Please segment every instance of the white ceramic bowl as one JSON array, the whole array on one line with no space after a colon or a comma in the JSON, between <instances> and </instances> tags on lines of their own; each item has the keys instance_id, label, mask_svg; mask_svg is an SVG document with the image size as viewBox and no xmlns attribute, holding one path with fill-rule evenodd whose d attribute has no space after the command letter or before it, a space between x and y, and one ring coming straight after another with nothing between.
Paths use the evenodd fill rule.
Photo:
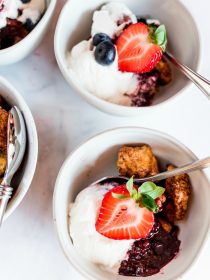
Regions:
<instances>
[{"instance_id":1,"label":"white ceramic bowl","mask_svg":"<svg viewBox=\"0 0 210 280\"><path fill-rule=\"evenodd\" d=\"M0 94L10 106L16 105L22 112L25 120L27 132L27 147L23 162L17 173L15 175L12 181L12 185L17 189L15 193L10 201L5 215L4 220L14 211L23 199L30 186L31 182L33 178L36 166L38 153L38 144L37 133L35 123L32 115L30 110L20 93L7 81L4 78L0 77Z\"/></svg>"},{"instance_id":2,"label":"white ceramic bowl","mask_svg":"<svg viewBox=\"0 0 210 280\"><path fill-rule=\"evenodd\" d=\"M54 218L61 246L66 256L75 269L81 273L86 279L93 280L132 280L140 278L117 276L101 270L98 266L86 261L79 256L74 247L70 238L68 220L68 215L69 203L73 202L77 194L84 188L96 180L104 176L117 174L116 164L117 154L120 147L125 144L147 143L151 145L155 154L163 167L167 163L172 163L178 166L188 163L197 159L195 155L187 148L175 139L158 131L132 127L130 128L121 128L108 131L98 135L84 143L71 154L69 156L63 165L57 178L54 195ZM193 190L193 196L191 201L187 219L179 224L180 230L181 250L177 257L164 267L162 272L146 279L151 280L171 280L178 279L182 274L188 270L198 255L207 235L210 221L210 206L209 202L210 192L210 188L209 183L203 172L197 171L190 174Z\"/></svg>"},{"instance_id":3,"label":"white ceramic bowl","mask_svg":"<svg viewBox=\"0 0 210 280\"><path fill-rule=\"evenodd\" d=\"M105 112L116 115L125 116L132 116L141 115L149 110L153 110L158 106L168 101L182 91L189 83L187 79L173 67L173 81L170 85L163 87L160 93L156 95L152 106L138 108L121 106L103 100L95 96L82 87L81 84L72 77L68 70L66 56L73 46L82 40L87 39L90 33L93 11L97 9L103 4L113 0L93 0L89 1L75 0L71 0L66 3L59 18L55 34L55 53L60 70L68 83L82 96L90 103L99 109ZM199 64L200 46L200 40L196 25L188 10L177 0L120 0L124 3L137 15L150 15L155 18L157 18L166 25L169 41L169 49L173 54L192 69L197 70Z\"/></svg>"},{"instance_id":4,"label":"white ceramic bowl","mask_svg":"<svg viewBox=\"0 0 210 280\"><path fill-rule=\"evenodd\" d=\"M8 48L1 50L0 51L0 66L15 63L21 60L31 53L39 44L44 37L45 34L48 28L55 9L56 4L57 0L46 0L47 6L45 13L42 18L37 25L26 37L16 44Z\"/></svg>"}]
</instances>

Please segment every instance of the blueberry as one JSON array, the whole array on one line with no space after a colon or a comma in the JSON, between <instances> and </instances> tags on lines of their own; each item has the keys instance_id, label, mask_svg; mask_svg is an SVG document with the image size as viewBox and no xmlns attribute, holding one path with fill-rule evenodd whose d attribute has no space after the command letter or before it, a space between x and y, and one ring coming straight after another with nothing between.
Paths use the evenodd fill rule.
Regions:
<instances>
[{"instance_id":1,"label":"blueberry","mask_svg":"<svg viewBox=\"0 0 210 280\"><path fill-rule=\"evenodd\" d=\"M100 43L104 41L110 41L111 43L111 39L107 34L103 33L98 33L94 35L93 40L93 45L96 46Z\"/></svg>"},{"instance_id":2,"label":"blueberry","mask_svg":"<svg viewBox=\"0 0 210 280\"><path fill-rule=\"evenodd\" d=\"M21 0L21 2L25 4L30 2L32 0Z\"/></svg>"},{"instance_id":3,"label":"blueberry","mask_svg":"<svg viewBox=\"0 0 210 280\"><path fill-rule=\"evenodd\" d=\"M112 42L108 41L104 41L97 45L97 46L94 53L96 61L100 64L103 65L109 65L113 63L115 59L116 54L116 50L114 44Z\"/></svg>"},{"instance_id":4,"label":"blueberry","mask_svg":"<svg viewBox=\"0 0 210 280\"><path fill-rule=\"evenodd\" d=\"M25 27L29 32L33 30L36 24L35 24L30 20L32 19L27 18L26 22L25 23Z\"/></svg>"}]
</instances>

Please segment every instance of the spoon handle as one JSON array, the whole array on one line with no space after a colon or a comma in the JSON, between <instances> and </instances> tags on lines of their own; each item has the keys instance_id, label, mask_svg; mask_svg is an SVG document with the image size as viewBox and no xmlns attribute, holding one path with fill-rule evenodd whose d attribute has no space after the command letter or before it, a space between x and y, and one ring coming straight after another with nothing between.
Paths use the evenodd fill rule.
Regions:
<instances>
[{"instance_id":1,"label":"spoon handle","mask_svg":"<svg viewBox=\"0 0 210 280\"><path fill-rule=\"evenodd\" d=\"M1 185L2 192L1 196L2 195L0 202L0 227L2 224L3 219L7 206L8 202L12 195L13 190L14 189L9 186L5 186Z\"/></svg>"},{"instance_id":2,"label":"spoon handle","mask_svg":"<svg viewBox=\"0 0 210 280\"><path fill-rule=\"evenodd\" d=\"M210 165L210 157L207 157L207 158L200 160L198 160L194 162L183 166L178 168L176 168L170 171L166 171L158 174L154 176L144 178L140 179L135 179L134 181L137 183L141 183L147 181L158 181L166 179L170 177L171 177L194 171L199 169L203 169L209 167Z\"/></svg>"},{"instance_id":3,"label":"spoon handle","mask_svg":"<svg viewBox=\"0 0 210 280\"><path fill-rule=\"evenodd\" d=\"M166 52L165 53L165 57L170 61L184 74L209 98L210 100L210 81L206 79L197 73L192 70L188 67L184 65L179 61L170 53L168 51Z\"/></svg>"}]
</instances>

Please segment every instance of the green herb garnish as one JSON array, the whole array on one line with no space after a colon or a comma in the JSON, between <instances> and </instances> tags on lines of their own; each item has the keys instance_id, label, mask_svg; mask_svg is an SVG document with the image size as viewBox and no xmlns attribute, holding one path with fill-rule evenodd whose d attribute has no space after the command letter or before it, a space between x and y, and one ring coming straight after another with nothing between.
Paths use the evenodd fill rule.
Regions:
<instances>
[{"instance_id":1,"label":"green herb garnish","mask_svg":"<svg viewBox=\"0 0 210 280\"><path fill-rule=\"evenodd\" d=\"M157 27L153 25L150 25L149 27L150 33L150 37L153 43L157 44L158 45L162 48L163 52L167 51L166 50L167 44L167 38L165 25L161 24L161 25Z\"/></svg>"},{"instance_id":2,"label":"green herb garnish","mask_svg":"<svg viewBox=\"0 0 210 280\"><path fill-rule=\"evenodd\" d=\"M159 197L165 192L165 188L156 185L155 183L151 182L144 182L138 189L138 191L134 186L134 181L132 176L126 184L126 187L129 192L130 196L113 193L112 194L113 197L119 199L126 199L130 197L137 203L142 207L145 207L151 211L157 214L158 208L155 201L158 197Z\"/></svg>"}]
</instances>

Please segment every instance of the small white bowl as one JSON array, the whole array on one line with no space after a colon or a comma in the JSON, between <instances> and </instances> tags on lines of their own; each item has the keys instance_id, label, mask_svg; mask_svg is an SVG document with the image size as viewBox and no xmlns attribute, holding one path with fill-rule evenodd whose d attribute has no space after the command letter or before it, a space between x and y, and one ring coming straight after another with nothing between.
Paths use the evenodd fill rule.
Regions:
<instances>
[{"instance_id":1,"label":"small white bowl","mask_svg":"<svg viewBox=\"0 0 210 280\"><path fill-rule=\"evenodd\" d=\"M11 215L23 199L30 186L32 180L34 175L37 162L38 152L38 141L36 128L34 120L30 110L20 93L7 81L2 77L0 75L0 94L10 106L16 105L22 112L25 120L27 132L27 147L23 162L21 166L15 175L12 181L12 186L15 186L16 190L9 203L4 217L4 221L10 215Z\"/></svg>"},{"instance_id":2,"label":"small white bowl","mask_svg":"<svg viewBox=\"0 0 210 280\"><path fill-rule=\"evenodd\" d=\"M43 16L39 22L33 30L24 38L21 41L14 45L8 48L1 50L0 51L0 66L2 65L6 65L15 63L21 60L31 53L40 43L44 36L48 28L55 9L57 0L46 0L47 6L47 8Z\"/></svg>"},{"instance_id":3,"label":"small white bowl","mask_svg":"<svg viewBox=\"0 0 210 280\"><path fill-rule=\"evenodd\" d=\"M105 176L118 174L116 167L117 152L121 146L125 144L148 143L153 149L154 153L158 158L163 167L168 163L172 163L178 166L191 162L197 159L195 155L187 148L175 139L169 136L157 131L141 128L130 127L115 129L98 135L87 141L69 155L62 167L56 181L53 203L54 217L56 227L61 246L66 256L74 268L84 276L87 280L126 280L134 280L140 278L118 276L101 270L98 266L84 260L77 252L74 247L70 238L69 227L69 219L68 215L69 209L69 204L74 201L77 194L88 185L98 179ZM152 280L175 280L188 270L198 255L207 235L210 221L210 205L209 201L210 193L210 186L206 177L202 171L197 171L190 174L191 181L193 189L193 196L191 200L187 217L183 222L179 223L180 231L179 237L181 241L181 250L177 257L164 267L160 273L145 279Z\"/></svg>"},{"instance_id":4,"label":"small white bowl","mask_svg":"<svg viewBox=\"0 0 210 280\"><path fill-rule=\"evenodd\" d=\"M152 106L139 108L133 107L128 107L111 103L98 98L81 86L81 84L72 77L68 70L67 59L67 54L72 48L75 45L81 41L88 38L90 34L91 25L93 12L106 2L111 2L112 0L105 1L101 0L82 1L80 0L71 0L66 3L62 11L56 28L54 44L56 58L61 71L67 82L83 97L91 104L100 110L111 114L123 116L134 116L141 115L149 110L154 110L161 104L165 103L186 88L189 82L183 75L172 66L173 72L173 82L167 86L162 88L160 93L155 96ZM199 64L200 50L200 39L196 25L190 13L179 0L120 0L124 3L137 15L151 15L152 17L157 18L166 25L169 42L169 49L173 54L192 69L197 70Z\"/></svg>"}]
</instances>

